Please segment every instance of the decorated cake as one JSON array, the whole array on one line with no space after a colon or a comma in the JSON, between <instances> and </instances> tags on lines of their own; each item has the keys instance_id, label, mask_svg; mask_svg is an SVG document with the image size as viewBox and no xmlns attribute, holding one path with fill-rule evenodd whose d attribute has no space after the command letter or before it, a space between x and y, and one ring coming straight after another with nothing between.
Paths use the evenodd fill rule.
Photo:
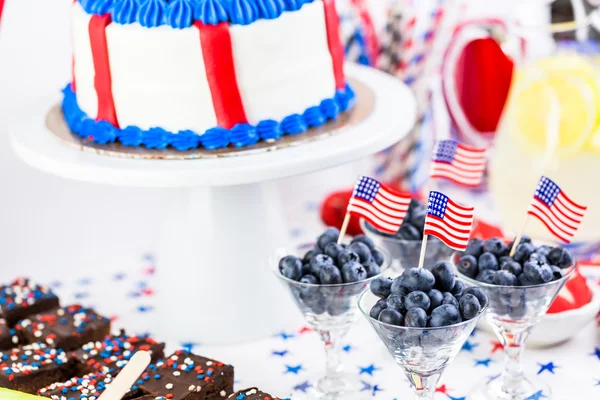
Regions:
<instances>
[{"instance_id":1,"label":"decorated cake","mask_svg":"<svg viewBox=\"0 0 600 400\"><path fill-rule=\"evenodd\" d=\"M73 132L91 141L102 144L118 142L124 145L161 149L172 147L178 150L201 148L212 150L230 146L243 147L262 141L273 141L285 134L296 135L334 119L353 106L355 95L344 77L343 64L344 53L339 34L339 20L333 0L76 0L72 6L73 40L73 80L64 90L63 110L66 121Z\"/></svg>"}]
</instances>

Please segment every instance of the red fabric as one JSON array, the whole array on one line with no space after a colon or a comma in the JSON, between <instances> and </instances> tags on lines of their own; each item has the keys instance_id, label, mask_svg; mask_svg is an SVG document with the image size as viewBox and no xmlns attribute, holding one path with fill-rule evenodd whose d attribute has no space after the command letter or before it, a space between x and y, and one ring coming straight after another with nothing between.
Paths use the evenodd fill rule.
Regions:
<instances>
[{"instance_id":1,"label":"red fabric","mask_svg":"<svg viewBox=\"0 0 600 400\"><path fill-rule=\"evenodd\" d=\"M324 224L328 226L333 226L340 229L343 223L345 217L348 204L352 195L353 189L348 190L338 191L332 193L325 198L321 206L321 219ZM359 221L359 217L351 216L350 222L347 229L347 235L354 236L363 233L360 227Z\"/></svg>"},{"instance_id":2,"label":"red fabric","mask_svg":"<svg viewBox=\"0 0 600 400\"><path fill-rule=\"evenodd\" d=\"M217 25L206 25L197 20L194 25L200 30L200 38L205 67L217 120L219 126L229 129L240 123L247 123L247 119L238 86L228 22L222 22Z\"/></svg>"},{"instance_id":3,"label":"red fabric","mask_svg":"<svg viewBox=\"0 0 600 400\"><path fill-rule=\"evenodd\" d=\"M94 15L91 19L89 25L89 31L95 74L94 84L98 98L98 114L96 120L102 120L107 121L116 127L119 127L113 98L111 72L108 51L106 32L106 27L112 23L111 15L107 14L102 16Z\"/></svg>"},{"instance_id":4,"label":"red fabric","mask_svg":"<svg viewBox=\"0 0 600 400\"><path fill-rule=\"evenodd\" d=\"M0 0L0 23L1 21L2 15L5 1L4 0Z\"/></svg>"},{"instance_id":5,"label":"red fabric","mask_svg":"<svg viewBox=\"0 0 600 400\"><path fill-rule=\"evenodd\" d=\"M376 65L379 53L379 44L373 21L370 14L367 6L364 0L353 0L352 2L356 9L362 22L366 39L367 49L369 60L371 65Z\"/></svg>"},{"instance_id":6,"label":"red fabric","mask_svg":"<svg viewBox=\"0 0 600 400\"><path fill-rule=\"evenodd\" d=\"M345 80L343 68L344 56L344 50L340 36L339 18L335 6L335 0L323 0L325 14L328 46L332 57L334 74L336 86L336 89L345 89Z\"/></svg>"},{"instance_id":7,"label":"red fabric","mask_svg":"<svg viewBox=\"0 0 600 400\"><path fill-rule=\"evenodd\" d=\"M548 314L556 313L579 308L589 303L592 299L592 293L585 278L580 273L578 269L573 274L573 275L567 282L548 310Z\"/></svg>"}]
</instances>

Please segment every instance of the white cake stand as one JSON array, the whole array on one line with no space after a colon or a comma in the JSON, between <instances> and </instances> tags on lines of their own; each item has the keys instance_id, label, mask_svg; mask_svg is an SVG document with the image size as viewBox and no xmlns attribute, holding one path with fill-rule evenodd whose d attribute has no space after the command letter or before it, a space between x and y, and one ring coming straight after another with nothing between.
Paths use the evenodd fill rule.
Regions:
<instances>
[{"instance_id":1,"label":"white cake stand","mask_svg":"<svg viewBox=\"0 0 600 400\"><path fill-rule=\"evenodd\" d=\"M162 239L158 254L157 320L156 336L175 340L214 343L234 343L267 336L298 322L297 313L287 294L271 274L269 260L278 248L288 245L288 232L274 179L313 172L359 159L389 147L404 137L414 125L416 114L416 102L410 90L396 79L373 69L348 64L347 74L361 81L376 94L375 110L362 123L345 128L342 132L318 141L264 153L217 159L185 160L141 160L104 156L80 151L62 143L45 129L42 116L12 132L11 139L15 153L28 164L43 171L69 179L116 185L171 188L173 199L163 222Z\"/></svg>"}]
</instances>

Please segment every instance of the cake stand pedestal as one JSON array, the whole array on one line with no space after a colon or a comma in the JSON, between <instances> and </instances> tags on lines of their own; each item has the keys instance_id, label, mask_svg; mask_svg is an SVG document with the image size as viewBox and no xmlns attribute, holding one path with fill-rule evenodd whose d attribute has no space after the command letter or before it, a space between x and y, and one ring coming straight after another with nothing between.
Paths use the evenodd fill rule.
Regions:
<instances>
[{"instance_id":1,"label":"cake stand pedestal","mask_svg":"<svg viewBox=\"0 0 600 400\"><path fill-rule=\"evenodd\" d=\"M256 339L299 324L299 318L289 296L272 275L270 261L278 247L288 247L288 231L284 218L283 207L277 193L275 179L317 171L359 159L389 147L407 135L415 123L416 103L410 90L395 78L369 68L347 65L347 74L367 86L376 95L372 113L359 124L348 126L338 133L321 140L278 150L235 157L193 160L152 160L120 158L89 153L63 144L45 129L42 117L11 131L11 141L15 152L24 161L35 168L69 179L116 185L170 188L172 198L162 223L161 240L157 255L157 324L153 332L158 338L207 343L233 343Z\"/></svg>"}]
</instances>

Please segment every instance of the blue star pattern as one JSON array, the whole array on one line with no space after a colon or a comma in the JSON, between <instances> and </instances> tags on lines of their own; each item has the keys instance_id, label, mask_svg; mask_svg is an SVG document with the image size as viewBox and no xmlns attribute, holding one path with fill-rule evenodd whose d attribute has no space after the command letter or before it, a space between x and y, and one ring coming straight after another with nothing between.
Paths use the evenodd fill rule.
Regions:
<instances>
[{"instance_id":1,"label":"blue star pattern","mask_svg":"<svg viewBox=\"0 0 600 400\"><path fill-rule=\"evenodd\" d=\"M79 292L74 294L74 297L79 300L82 299L88 298L89 297L89 293L85 292Z\"/></svg>"},{"instance_id":2,"label":"blue star pattern","mask_svg":"<svg viewBox=\"0 0 600 400\"><path fill-rule=\"evenodd\" d=\"M290 334L283 332L282 332L276 336L278 336L281 337L284 341L290 339L294 338L295 336L294 334Z\"/></svg>"},{"instance_id":3,"label":"blue star pattern","mask_svg":"<svg viewBox=\"0 0 600 400\"><path fill-rule=\"evenodd\" d=\"M293 366L285 365L286 369L286 370L284 373L284 374L291 373L298 375L299 371L303 370L302 365Z\"/></svg>"},{"instance_id":4,"label":"blue star pattern","mask_svg":"<svg viewBox=\"0 0 600 400\"><path fill-rule=\"evenodd\" d=\"M473 350L480 344L475 343L471 343L468 341L466 341L462 347L461 350L467 351L469 352L473 352Z\"/></svg>"},{"instance_id":5,"label":"blue star pattern","mask_svg":"<svg viewBox=\"0 0 600 400\"><path fill-rule=\"evenodd\" d=\"M113 280L120 281L124 279L125 279L126 275L125 273L118 273L114 275L113 276Z\"/></svg>"},{"instance_id":6,"label":"blue star pattern","mask_svg":"<svg viewBox=\"0 0 600 400\"><path fill-rule=\"evenodd\" d=\"M595 348L595 351L589 355L596 356L600 361L600 348Z\"/></svg>"},{"instance_id":7,"label":"blue star pattern","mask_svg":"<svg viewBox=\"0 0 600 400\"><path fill-rule=\"evenodd\" d=\"M349 345L345 345L342 349L344 352L348 353L354 349L353 346Z\"/></svg>"},{"instance_id":8,"label":"blue star pattern","mask_svg":"<svg viewBox=\"0 0 600 400\"><path fill-rule=\"evenodd\" d=\"M538 400L542 398L546 398L549 396L544 395L542 390L539 390L539 391L526 398L525 400Z\"/></svg>"},{"instance_id":9,"label":"blue star pattern","mask_svg":"<svg viewBox=\"0 0 600 400\"><path fill-rule=\"evenodd\" d=\"M502 375L500 374L496 374L498 375L493 375L488 378L487 382L488 384L499 378Z\"/></svg>"},{"instance_id":10,"label":"blue star pattern","mask_svg":"<svg viewBox=\"0 0 600 400\"><path fill-rule=\"evenodd\" d=\"M181 347L186 350L190 352L192 352L193 351L195 347L199 346L199 343L195 342L181 342Z\"/></svg>"},{"instance_id":11,"label":"blue star pattern","mask_svg":"<svg viewBox=\"0 0 600 400\"><path fill-rule=\"evenodd\" d=\"M148 305L146 306L140 306L136 309L140 312L143 313L149 312L153 310L153 306Z\"/></svg>"},{"instance_id":12,"label":"blue star pattern","mask_svg":"<svg viewBox=\"0 0 600 400\"><path fill-rule=\"evenodd\" d=\"M560 188L553 181L546 177L542 177L539 182L535 192L535 197L544 203L549 207L553 205L556 199L560 192Z\"/></svg>"},{"instance_id":13,"label":"blue star pattern","mask_svg":"<svg viewBox=\"0 0 600 400\"><path fill-rule=\"evenodd\" d=\"M354 189L353 197L359 198L371 203L373 202L378 192L381 185L377 180L367 177L362 176L357 183Z\"/></svg>"},{"instance_id":14,"label":"blue star pattern","mask_svg":"<svg viewBox=\"0 0 600 400\"><path fill-rule=\"evenodd\" d=\"M452 163L454 159L456 152L457 147L459 143L453 140L442 140L437 143L433 159L435 161L448 163Z\"/></svg>"},{"instance_id":15,"label":"blue star pattern","mask_svg":"<svg viewBox=\"0 0 600 400\"><path fill-rule=\"evenodd\" d=\"M466 400L466 397L453 397L448 395L449 399L452 400Z\"/></svg>"},{"instance_id":16,"label":"blue star pattern","mask_svg":"<svg viewBox=\"0 0 600 400\"><path fill-rule=\"evenodd\" d=\"M272 351L272 355L279 356L279 357L283 357L289 353L289 351L288 350L284 350L282 351Z\"/></svg>"},{"instance_id":17,"label":"blue star pattern","mask_svg":"<svg viewBox=\"0 0 600 400\"><path fill-rule=\"evenodd\" d=\"M360 370L359 375L366 374L373 376L373 372L379 369L372 364L367 367L360 367Z\"/></svg>"},{"instance_id":18,"label":"blue star pattern","mask_svg":"<svg viewBox=\"0 0 600 400\"><path fill-rule=\"evenodd\" d=\"M436 191L431 191L429 197L428 203L427 214L433 216L443 219L444 218L448 201L448 197L441 193Z\"/></svg>"},{"instance_id":19,"label":"blue star pattern","mask_svg":"<svg viewBox=\"0 0 600 400\"><path fill-rule=\"evenodd\" d=\"M89 278L82 278L77 281L78 284L84 286L84 285L88 285L93 281Z\"/></svg>"},{"instance_id":20,"label":"blue star pattern","mask_svg":"<svg viewBox=\"0 0 600 400\"><path fill-rule=\"evenodd\" d=\"M478 331L477 328L474 328L470 335L471 337L475 336L475 335L477 332Z\"/></svg>"},{"instance_id":21,"label":"blue star pattern","mask_svg":"<svg viewBox=\"0 0 600 400\"><path fill-rule=\"evenodd\" d=\"M596 382L595 386L600 386L600 380L596 380Z\"/></svg>"},{"instance_id":22,"label":"blue star pattern","mask_svg":"<svg viewBox=\"0 0 600 400\"><path fill-rule=\"evenodd\" d=\"M374 397L378 391L384 391L377 385L372 385L367 382L363 381L361 381L361 382L363 386L361 390L360 389L361 392L366 391L367 391L371 392Z\"/></svg>"},{"instance_id":23,"label":"blue star pattern","mask_svg":"<svg viewBox=\"0 0 600 400\"><path fill-rule=\"evenodd\" d=\"M487 367L489 367L490 362L492 362L492 359L488 358L488 359L479 360L475 360L475 366L477 366L481 365Z\"/></svg>"},{"instance_id":24,"label":"blue star pattern","mask_svg":"<svg viewBox=\"0 0 600 400\"><path fill-rule=\"evenodd\" d=\"M537 363L540 365L540 369L537 373L538 375L542 373L544 371L548 371L553 374L554 374L554 369L559 367L553 364L555 363L552 362L550 362L546 364Z\"/></svg>"},{"instance_id":25,"label":"blue star pattern","mask_svg":"<svg viewBox=\"0 0 600 400\"><path fill-rule=\"evenodd\" d=\"M296 391L300 391L304 393L312 386L308 381L306 381L302 383L295 386L294 387L293 389Z\"/></svg>"}]
</instances>

